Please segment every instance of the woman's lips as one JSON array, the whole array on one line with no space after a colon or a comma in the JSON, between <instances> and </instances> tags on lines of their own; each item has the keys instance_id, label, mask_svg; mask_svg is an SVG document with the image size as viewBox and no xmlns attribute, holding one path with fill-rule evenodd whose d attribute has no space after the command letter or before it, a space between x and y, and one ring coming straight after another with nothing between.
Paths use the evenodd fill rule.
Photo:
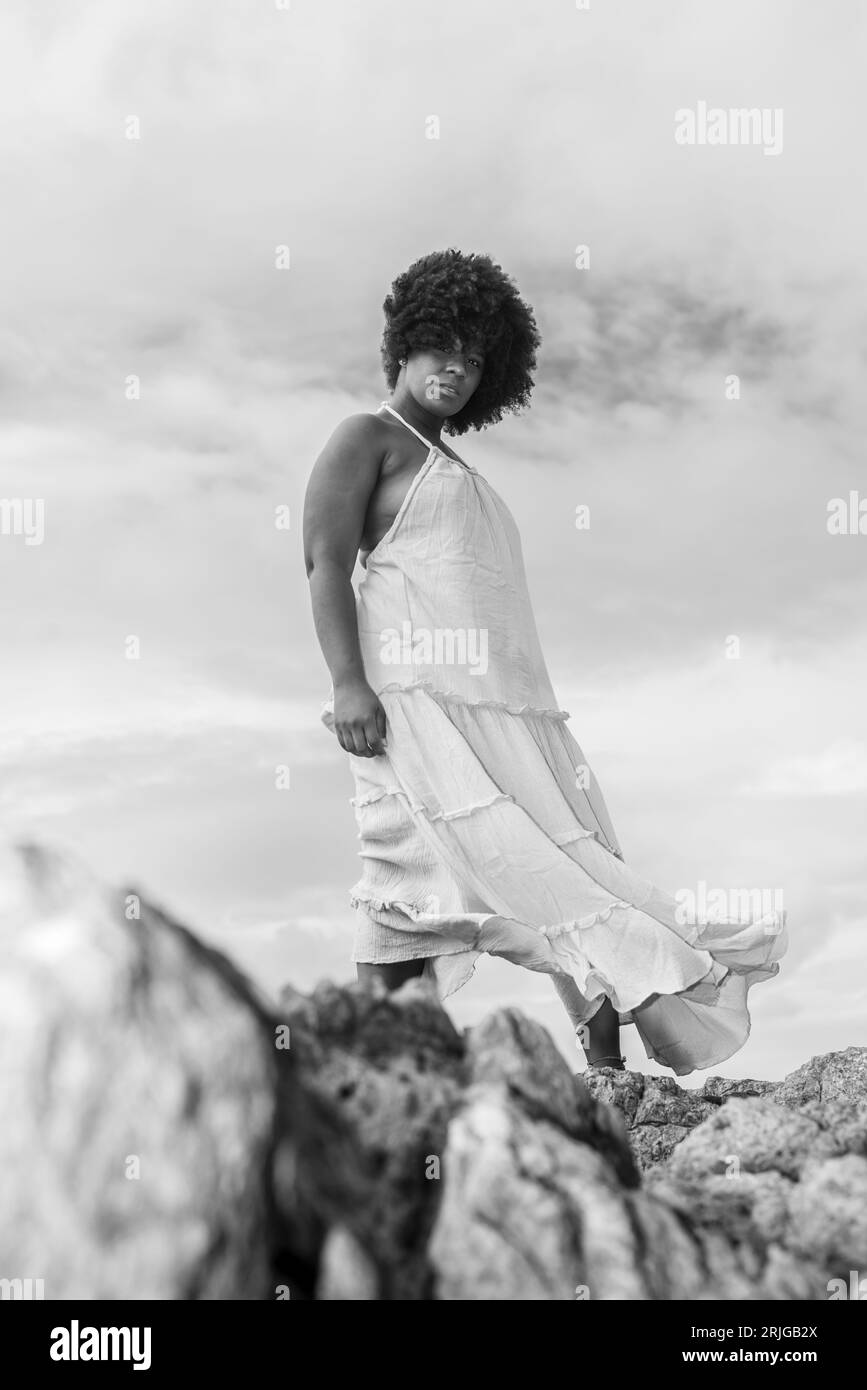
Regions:
<instances>
[{"instance_id":1,"label":"woman's lips","mask_svg":"<svg viewBox=\"0 0 867 1390\"><path fill-rule=\"evenodd\" d=\"M460 394L458 390L449 384L439 383L438 384L440 392L456 397L459 397Z\"/></svg>"}]
</instances>

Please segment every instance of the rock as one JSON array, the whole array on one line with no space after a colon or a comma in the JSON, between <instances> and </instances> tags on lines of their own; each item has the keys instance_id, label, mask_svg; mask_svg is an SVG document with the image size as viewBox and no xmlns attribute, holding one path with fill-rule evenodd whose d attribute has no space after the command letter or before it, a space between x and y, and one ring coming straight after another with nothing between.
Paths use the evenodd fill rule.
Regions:
<instances>
[{"instance_id":1,"label":"rock","mask_svg":"<svg viewBox=\"0 0 867 1390\"><path fill-rule=\"evenodd\" d=\"M781 1174L773 1171L756 1177L752 1201L745 1203L739 1230L732 1219L729 1190L720 1194L727 1224L714 1220L712 1193L672 1178L636 1191L637 1168L630 1162L619 1123L613 1132L597 1119L608 1108L599 1098L601 1075L594 1073L595 1105L582 1079L572 1077L544 1030L509 1009L496 1013L470 1032L468 1049L471 1070L463 1100L450 1125L441 1206L429 1247L436 1276L433 1297L449 1300L680 1299L738 1300L818 1297L824 1272L778 1244L788 1220ZM653 1100L629 1073L607 1073L607 1086L620 1090L623 1107L638 1116L642 1100ZM659 1092L674 1095L665 1083Z\"/></svg>"},{"instance_id":2,"label":"rock","mask_svg":"<svg viewBox=\"0 0 867 1390\"><path fill-rule=\"evenodd\" d=\"M0 1189L0 1279L43 1279L46 1298L377 1300L817 1300L867 1266L867 1048L815 1057L778 1083L714 1077L692 1092L668 1078L604 1071L575 1076L545 1030L513 1008L497 1010L463 1035L455 1029L430 983L417 978L391 994L381 984L319 985L308 997L287 986L273 1009L231 963L139 895L107 889L68 857L29 847L0 852L0 1096L7 1121L0 1131L4 1183Z\"/></svg>"},{"instance_id":3,"label":"rock","mask_svg":"<svg viewBox=\"0 0 867 1390\"><path fill-rule=\"evenodd\" d=\"M316 1301L374 1301L379 1298L381 1283L377 1269L352 1234L344 1226L336 1225L329 1230L322 1248L315 1297Z\"/></svg>"},{"instance_id":4,"label":"rock","mask_svg":"<svg viewBox=\"0 0 867 1390\"><path fill-rule=\"evenodd\" d=\"M266 1197L261 1174L268 1162L276 1111L276 1074L265 1014L252 988L234 967L136 894L108 890L67 857L27 845L0 851L0 1110L5 1118L0 1130L0 1278L43 1278L45 1299L258 1299L271 1296Z\"/></svg>"},{"instance_id":5,"label":"rock","mask_svg":"<svg viewBox=\"0 0 867 1390\"><path fill-rule=\"evenodd\" d=\"M753 1079L731 1079L718 1076L707 1078L696 1094L703 1100L720 1103L733 1098L743 1099L757 1096L772 1095L776 1090L779 1083Z\"/></svg>"},{"instance_id":6,"label":"rock","mask_svg":"<svg viewBox=\"0 0 867 1390\"><path fill-rule=\"evenodd\" d=\"M864 1080L867 1049L848 1048L845 1052L818 1057L752 1099L735 1096L680 1143L667 1160L646 1174L646 1185L661 1199L685 1202L694 1222L760 1252L775 1252L775 1266L766 1268L765 1282L783 1280L774 1296L827 1298L831 1279L848 1280L850 1270L862 1268L867 1247L867 1098L857 1090ZM801 1281L806 1280L809 1293L791 1294L793 1257Z\"/></svg>"},{"instance_id":7,"label":"rock","mask_svg":"<svg viewBox=\"0 0 867 1390\"><path fill-rule=\"evenodd\" d=\"M324 1131L325 1140L305 1147L300 1169L308 1175L306 1185L291 1190L281 1176L279 1152L274 1198L285 1219L289 1245L297 1246L297 1213L316 1211L327 1222L346 1226L380 1272L380 1298L415 1299L425 1297L431 1275L425 1246L437 1203L437 1174L444 1150L449 1119L465 1079L464 1043L441 1006L432 983L415 979L392 995L382 985L339 987L323 983L309 998L284 990L282 1018L291 1028L291 1053L308 1097L314 1096L323 1108L318 1123L300 1126L305 1133ZM335 1116L348 1140L341 1159L336 1158L327 1131ZM330 1190L322 1189L322 1164L331 1164ZM299 1126L287 1130L294 1140Z\"/></svg>"},{"instance_id":8,"label":"rock","mask_svg":"<svg viewBox=\"0 0 867 1390\"><path fill-rule=\"evenodd\" d=\"M789 1242L792 1248L826 1265L832 1273L830 1277L844 1277L852 1267L864 1270L864 1254L867 1249L867 1160L853 1153L811 1165L789 1198L790 1227Z\"/></svg>"},{"instance_id":9,"label":"rock","mask_svg":"<svg viewBox=\"0 0 867 1390\"><path fill-rule=\"evenodd\" d=\"M740 1172L756 1173L772 1171L793 1179L798 1177L808 1160L816 1154L832 1154L835 1150L833 1139L816 1121L796 1112L789 1111L766 1098L736 1099L729 1101L681 1142L667 1161L668 1170L676 1176L691 1179L717 1173L739 1176Z\"/></svg>"},{"instance_id":10,"label":"rock","mask_svg":"<svg viewBox=\"0 0 867 1390\"><path fill-rule=\"evenodd\" d=\"M547 1031L514 1009L502 1009L492 1014L468 1033L467 1048L471 1080L474 1085L505 1086L530 1119L544 1118L563 1129L566 1134L589 1143L608 1159L621 1182L630 1187L639 1185L640 1177L630 1145L625 1123L617 1110L598 1101L590 1092L581 1078L572 1073Z\"/></svg>"},{"instance_id":11,"label":"rock","mask_svg":"<svg viewBox=\"0 0 867 1390\"><path fill-rule=\"evenodd\" d=\"M608 1171L584 1154L576 1158L563 1135L578 1136L599 1160L602 1148L592 1129L571 1123L561 1075L539 1094L539 1049L529 1049L530 1032L510 1018L508 1036L522 1047L510 1053L503 1024L494 1030L494 1018L485 1022L491 1045L484 1051L471 1036L470 1052L485 1055L485 1068L473 1072L464 1104L451 1125L446 1188L431 1247L440 1298L566 1298L573 1278L580 1297L610 1299L814 1300L828 1298L829 1281L864 1266L867 1244L863 1213L864 1118L861 1100L844 1108L838 1092L858 1085L862 1055L858 1049L813 1062L781 1083L711 1078L699 1092L686 1092L672 1079L606 1071L591 1071L580 1088L621 1115L643 1172L642 1191L631 1191L608 1152ZM520 1051L525 1055L526 1075L521 1079Z\"/></svg>"},{"instance_id":12,"label":"rock","mask_svg":"<svg viewBox=\"0 0 867 1390\"><path fill-rule=\"evenodd\" d=\"M732 1080L722 1077L709 1077L700 1089L690 1090L680 1086L673 1078L645 1075L637 1072L587 1071L584 1078L592 1094L620 1111L626 1122L632 1147L640 1167L645 1170L666 1159L689 1134L713 1115L722 1103L730 1099L774 1093L775 1083L753 1080Z\"/></svg>"},{"instance_id":13,"label":"rock","mask_svg":"<svg viewBox=\"0 0 867 1390\"><path fill-rule=\"evenodd\" d=\"M639 1165L643 1170L667 1157L684 1138L715 1111L717 1105L681 1088L672 1078L644 1076L637 1072L589 1071L584 1077L593 1096L619 1110L627 1124L630 1140Z\"/></svg>"},{"instance_id":14,"label":"rock","mask_svg":"<svg viewBox=\"0 0 867 1390\"><path fill-rule=\"evenodd\" d=\"M431 1241L431 1254L436 1274L435 1297L450 1300L572 1300L577 1286L589 1284L591 1269L598 1297L629 1297L635 1284L630 1264L631 1234L619 1186L603 1157L571 1139L561 1128L545 1119L529 1120L504 1088L482 1087L470 1095L451 1125L443 1163L444 1185L441 1208ZM592 1199L587 1211L579 1199L582 1192Z\"/></svg>"},{"instance_id":15,"label":"rock","mask_svg":"<svg viewBox=\"0 0 867 1390\"><path fill-rule=\"evenodd\" d=\"M850 1047L845 1050L815 1057L791 1073L774 1088L774 1097L780 1104L800 1108L809 1102L839 1101L845 1105L867 1102L867 1048Z\"/></svg>"}]
</instances>

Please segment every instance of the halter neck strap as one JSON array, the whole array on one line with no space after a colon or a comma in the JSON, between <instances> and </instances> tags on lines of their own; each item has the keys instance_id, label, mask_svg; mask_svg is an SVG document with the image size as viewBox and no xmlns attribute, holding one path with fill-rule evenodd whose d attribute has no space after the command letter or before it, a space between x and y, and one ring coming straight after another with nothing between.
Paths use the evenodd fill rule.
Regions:
<instances>
[{"instance_id":1,"label":"halter neck strap","mask_svg":"<svg viewBox=\"0 0 867 1390\"><path fill-rule=\"evenodd\" d=\"M444 457L460 463L464 467L474 472L463 460L446 453L441 447L434 444L424 436L390 405L388 401L383 400L380 406L385 408L431 450L436 450Z\"/></svg>"}]
</instances>

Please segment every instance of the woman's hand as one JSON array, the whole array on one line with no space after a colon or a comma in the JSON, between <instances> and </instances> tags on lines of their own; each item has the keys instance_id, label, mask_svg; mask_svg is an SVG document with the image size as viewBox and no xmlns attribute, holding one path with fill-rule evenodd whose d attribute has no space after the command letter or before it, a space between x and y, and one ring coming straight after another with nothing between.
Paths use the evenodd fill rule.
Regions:
<instances>
[{"instance_id":1,"label":"woman's hand","mask_svg":"<svg viewBox=\"0 0 867 1390\"><path fill-rule=\"evenodd\" d=\"M378 697L365 680L358 679L335 684L333 701L334 713L334 729L341 747L346 751L361 757L372 757L385 753L386 718L384 709Z\"/></svg>"}]
</instances>

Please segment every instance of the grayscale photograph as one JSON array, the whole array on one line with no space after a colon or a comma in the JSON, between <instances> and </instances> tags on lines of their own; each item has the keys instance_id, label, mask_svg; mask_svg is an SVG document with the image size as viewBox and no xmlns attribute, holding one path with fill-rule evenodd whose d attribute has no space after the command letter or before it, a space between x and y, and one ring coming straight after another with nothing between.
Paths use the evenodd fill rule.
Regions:
<instances>
[{"instance_id":1,"label":"grayscale photograph","mask_svg":"<svg viewBox=\"0 0 867 1390\"><path fill-rule=\"evenodd\" d=\"M867 1300L867 539L864 123L867 10L853 0L540 0L369 0L6 0L0 19L2 221L0 355L0 818L0 1298L47 1305L44 1336L14 1318L26 1363L114 1360L162 1374L180 1302L572 1301L583 1337L616 1334L612 1304L647 1305L621 1371L654 1327L662 1369L696 1361L833 1364L822 1303ZM212 1347L199 1369L227 1372L245 1315L225 1310ZM263 1335L278 1356L304 1315L277 1309Z\"/></svg>"}]
</instances>

